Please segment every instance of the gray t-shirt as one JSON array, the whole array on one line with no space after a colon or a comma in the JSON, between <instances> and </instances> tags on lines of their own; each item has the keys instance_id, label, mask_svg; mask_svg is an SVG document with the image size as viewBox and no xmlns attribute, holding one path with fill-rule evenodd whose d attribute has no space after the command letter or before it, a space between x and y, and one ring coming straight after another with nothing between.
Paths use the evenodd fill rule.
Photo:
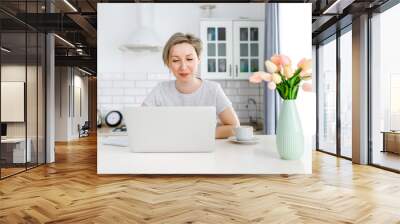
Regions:
<instances>
[{"instance_id":1,"label":"gray t-shirt","mask_svg":"<svg viewBox=\"0 0 400 224\"><path fill-rule=\"evenodd\" d=\"M150 93L143 102L141 106L215 106L216 108L217 115L223 111L228 107L232 107L232 103L225 94L220 84L215 82L206 80L202 80L202 84L195 92L188 94L180 93L176 88L175 84L175 80L160 82Z\"/></svg>"}]
</instances>

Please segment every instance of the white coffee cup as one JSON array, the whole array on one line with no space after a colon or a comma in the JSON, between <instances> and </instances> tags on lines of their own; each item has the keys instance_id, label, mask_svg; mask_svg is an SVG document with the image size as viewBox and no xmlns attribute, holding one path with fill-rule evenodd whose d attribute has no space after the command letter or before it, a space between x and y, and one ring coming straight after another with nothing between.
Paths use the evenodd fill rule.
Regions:
<instances>
[{"instance_id":1,"label":"white coffee cup","mask_svg":"<svg viewBox=\"0 0 400 224\"><path fill-rule=\"evenodd\" d=\"M236 139L240 141L244 141L253 139L253 127L251 126L240 126L234 129Z\"/></svg>"}]
</instances>

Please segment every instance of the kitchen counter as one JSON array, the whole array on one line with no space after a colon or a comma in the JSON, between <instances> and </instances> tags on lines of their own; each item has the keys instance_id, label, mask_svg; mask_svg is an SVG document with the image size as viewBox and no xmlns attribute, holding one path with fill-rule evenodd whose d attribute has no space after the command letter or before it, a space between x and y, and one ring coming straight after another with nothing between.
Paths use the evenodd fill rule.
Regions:
<instances>
[{"instance_id":1,"label":"kitchen counter","mask_svg":"<svg viewBox=\"0 0 400 224\"><path fill-rule=\"evenodd\" d=\"M301 159L296 161L291 161L281 160L276 149L275 136L271 135L255 135L259 140L258 144L247 145L234 143L226 139L216 140L216 148L214 152L210 153L136 153L130 152L129 148L125 147L109 145L104 145L103 142L111 139L119 141L127 142L127 136L112 135L112 136L99 134L98 138L97 155L97 170L98 174L311 174L312 170L312 162L311 137L305 137L305 151Z\"/></svg>"}]
</instances>

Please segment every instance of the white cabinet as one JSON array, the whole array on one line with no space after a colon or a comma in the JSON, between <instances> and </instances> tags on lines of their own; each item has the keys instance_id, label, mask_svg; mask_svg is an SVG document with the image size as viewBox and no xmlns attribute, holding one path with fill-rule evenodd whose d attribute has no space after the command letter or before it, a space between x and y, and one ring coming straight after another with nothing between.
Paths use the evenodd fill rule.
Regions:
<instances>
[{"instance_id":1,"label":"white cabinet","mask_svg":"<svg viewBox=\"0 0 400 224\"><path fill-rule=\"evenodd\" d=\"M234 58L233 63L235 67L235 78L240 79L247 79L252 73L263 69L264 49L264 23L261 21L234 21L233 31L233 35L234 39L233 44Z\"/></svg>"},{"instance_id":2,"label":"white cabinet","mask_svg":"<svg viewBox=\"0 0 400 224\"><path fill-rule=\"evenodd\" d=\"M200 26L200 37L203 43L203 52L201 56L201 77L208 79L225 79L231 77L232 79L233 71L233 49L232 45L233 41L232 28L232 21L216 21L202 20Z\"/></svg>"},{"instance_id":3,"label":"white cabinet","mask_svg":"<svg viewBox=\"0 0 400 224\"><path fill-rule=\"evenodd\" d=\"M202 40L204 49L201 58L201 77L208 79L247 79L255 71L263 70L264 44L264 22L256 20L201 20L200 25L200 36Z\"/></svg>"}]
</instances>

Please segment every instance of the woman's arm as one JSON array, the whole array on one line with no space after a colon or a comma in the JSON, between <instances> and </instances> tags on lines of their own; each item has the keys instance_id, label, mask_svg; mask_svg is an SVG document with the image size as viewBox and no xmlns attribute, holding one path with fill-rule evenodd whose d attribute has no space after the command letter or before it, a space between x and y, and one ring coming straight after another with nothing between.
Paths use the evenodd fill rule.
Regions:
<instances>
[{"instance_id":1,"label":"woman's arm","mask_svg":"<svg viewBox=\"0 0 400 224\"><path fill-rule=\"evenodd\" d=\"M222 111L218 116L222 124L217 127L216 129L216 133L215 135L217 139L226 138L234 135L234 128L240 126L240 123L238 118L235 112L232 107L228 107Z\"/></svg>"}]
</instances>

